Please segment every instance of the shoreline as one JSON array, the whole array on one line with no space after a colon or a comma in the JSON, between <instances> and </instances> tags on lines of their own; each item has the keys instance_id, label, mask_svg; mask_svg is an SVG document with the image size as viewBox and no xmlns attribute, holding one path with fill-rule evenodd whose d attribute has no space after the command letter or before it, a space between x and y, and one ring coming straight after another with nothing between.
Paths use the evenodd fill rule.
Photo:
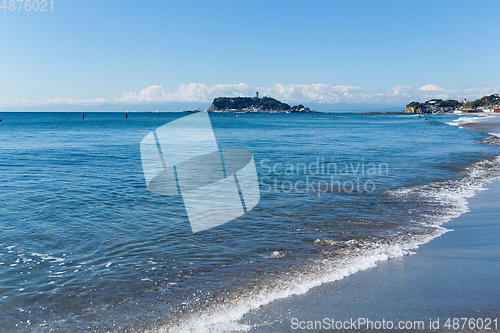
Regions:
<instances>
[{"instance_id":1,"label":"shoreline","mask_svg":"<svg viewBox=\"0 0 500 333\"><path fill-rule=\"evenodd\" d=\"M497 204L500 200L500 179L486 186L487 187L468 200L470 211L443 225L452 230L434 240L419 247L414 255L378 262L376 267L358 272L341 280L324 284L304 294L278 300L246 314L239 323L252 327L250 332L296 332L291 326L293 317L300 321L321 321L325 318L340 320L349 320L353 318L368 318L372 320L413 321L424 321L426 325L424 330L428 330L430 317L434 320L440 319L441 330L447 318L497 318L500 322L500 291L497 287L497 280L500 273L500 224L497 217L500 213L500 208Z\"/></svg>"},{"instance_id":2,"label":"shoreline","mask_svg":"<svg viewBox=\"0 0 500 333\"><path fill-rule=\"evenodd\" d=\"M374 321L380 320L405 321L424 321L426 325L423 331L429 331L432 318L441 320L439 329L445 329L444 324L448 318L496 318L500 322L500 290L496 287L500 269L500 215L500 180L494 180L468 200L468 211L442 225L450 231L418 247L411 256L398 257L377 262L375 267L357 272L340 280L323 284L303 294L277 300L244 315L239 323L251 328L249 332L292 332L301 331L300 327L292 329L292 319L299 322L320 321L325 319L348 320L352 318L370 318ZM476 122L459 125L467 129L493 134L500 133L500 116L483 122ZM491 331L500 330L499 323L497 328Z\"/></svg>"},{"instance_id":3,"label":"shoreline","mask_svg":"<svg viewBox=\"0 0 500 333\"><path fill-rule=\"evenodd\" d=\"M489 119L485 121L479 122L475 122L463 124L462 127L471 130L479 131L494 135L500 133L500 114L495 114L497 115L490 115L493 116L498 116L493 119Z\"/></svg>"},{"instance_id":4,"label":"shoreline","mask_svg":"<svg viewBox=\"0 0 500 333\"><path fill-rule=\"evenodd\" d=\"M426 198L432 198L436 195L442 195L445 202L451 200L452 210L437 216L437 220L428 220L432 224L436 223L436 231L428 239L412 238L384 249L364 254L358 257L348 258L349 262L346 266L332 267L326 262L315 267L311 275L297 276L291 280L287 279L271 288L266 287L253 293L248 297L242 297L234 303L219 305L206 312L194 314L185 318L171 326L163 326L164 331L188 331L194 328L203 327L210 331L295 332L290 326L290 319L299 317L304 313L314 320L330 317L342 319L356 317L351 314L360 309L369 317L382 320L371 313L371 309L380 309L379 303L390 306L392 313L400 313L401 304L393 301L403 298L389 290L381 295L373 295L373 291L389 287L394 282L404 290L409 286L405 278L413 272L411 264L402 277L394 273L400 268L393 263L406 262L407 258L413 258L418 256L408 256L408 251L421 253L420 249L440 241L432 241L449 233L452 222L467 214L471 200L495 183L499 182L500 169L498 169L499 155L493 161L483 160L474 164L470 172L458 180L462 185L455 186L456 180L441 184ZM364 300L365 306L359 299L339 296L342 292L338 286L343 286L352 293L358 293L358 286L367 284L365 279L372 280L374 272L379 272L382 268L383 275L378 277L377 282L363 289L361 293L368 295L368 300ZM415 295L421 292L431 298L435 292L427 292L428 286L437 286L428 277L423 287L413 291ZM412 321L420 311L413 311L406 317ZM434 275L431 266L421 278ZM324 312L333 306L340 311L333 313ZM425 300L420 299L417 306L426 307ZM413 190L419 191L428 185L423 184ZM406 191L400 193L394 192L396 196L401 195L404 199ZM500 184L497 196L500 200ZM391 318L402 319L406 318L402 316ZM383 316L392 314L384 311ZM448 124L462 127L462 124ZM494 215L500 215L499 208ZM447 280L442 277L438 282ZM495 285L494 279L489 285ZM459 262L456 267L463 267ZM453 197L456 191L458 198ZM500 306L493 306L494 310ZM396 281L390 280L396 277ZM499 274L489 274L495 276Z\"/></svg>"}]
</instances>

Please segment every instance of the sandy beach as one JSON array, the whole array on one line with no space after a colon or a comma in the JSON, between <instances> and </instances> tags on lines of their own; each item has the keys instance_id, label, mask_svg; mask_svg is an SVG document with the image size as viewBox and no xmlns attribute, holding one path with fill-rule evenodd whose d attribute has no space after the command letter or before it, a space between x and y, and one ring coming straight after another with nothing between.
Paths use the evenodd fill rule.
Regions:
<instances>
[{"instance_id":1,"label":"sandy beach","mask_svg":"<svg viewBox=\"0 0 500 333\"><path fill-rule=\"evenodd\" d=\"M496 117L483 122L476 122L464 124L463 127L467 129L486 132L489 133L500 133L500 115L496 114L495 115Z\"/></svg>"},{"instance_id":2,"label":"sandy beach","mask_svg":"<svg viewBox=\"0 0 500 333\"><path fill-rule=\"evenodd\" d=\"M323 285L310 291L306 294L276 301L246 315L241 322L253 327L251 332L290 332L300 330L299 325L307 328L307 321L323 321L328 318L327 323L332 319L344 322L364 318L373 321L393 321L395 326L400 321L423 321L425 325L424 330L429 330L430 320L435 323L439 318L439 327L442 331L448 318L470 318L486 320L500 318L500 291L498 287L498 278L500 274L500 205L500 181L496 181L469 200L469 212L443 225L451 231L415 250L415 254L402 258L379 262L377 267L357 273L342 280ZM496 331L493 323L487 331ZM359 327L359 321L357 329L366 330L366 327Z\"/></svg>"}]
</instances>

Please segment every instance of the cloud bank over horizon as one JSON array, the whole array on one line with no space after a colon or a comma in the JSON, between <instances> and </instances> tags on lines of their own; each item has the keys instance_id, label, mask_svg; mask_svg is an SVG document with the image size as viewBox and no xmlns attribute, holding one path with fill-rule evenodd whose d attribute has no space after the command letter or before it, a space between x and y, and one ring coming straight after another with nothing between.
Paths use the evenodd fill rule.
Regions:
<instances>
[{"instance_id":1,"label":"cloud bank over horizon","mask_svg":"<svg viewBox=\"0 0 500 333\"><path fill-rule=\"evenodd\" d=\"M237 84L222 84L211 86L198 83L193 83L181 86L174 92L168 92L160 85L151 85L138 92L125 92L121 96L110 99L101 98L87 99L80 99L68 97L62 97L31 102L24 98L21 102L8 103L0 101L0 106L7 107L11 106L18 107L64 105L82 105L129 104L208 103L217 97L254 97L257 90L260 96L268 96L290 104L307 103L330 104L369 104L404 105L412 101L418 101L422 102L433 98L462 100L465 96L470 101L484 96L500 92L500 85L496 85L458 90L448 90L434 84L427 84L416 89L409 86L399 85L393 87L389 90L384 90L342 85L311 84L291 85L276 84L271 86L254 86L243 83Z\"/></svg>"}]
</instances>

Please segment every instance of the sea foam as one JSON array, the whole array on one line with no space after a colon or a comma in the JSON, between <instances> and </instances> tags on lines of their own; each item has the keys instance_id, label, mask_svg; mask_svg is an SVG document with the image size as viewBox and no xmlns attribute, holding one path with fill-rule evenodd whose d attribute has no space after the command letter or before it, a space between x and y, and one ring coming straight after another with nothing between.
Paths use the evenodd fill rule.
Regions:
<instances>
[{"instance_id":1,"label":"sea foam","mask_svg":"<svg viewBox=\"0 0 500 333\"><path fill-rule=\"evenodd\" d=\"M274 281L267 281L264 285L220 302L215 302L204 310L187 315L178 321L150 329L148 332L214 332L245 331L253 328L241 322L245 314L260 307L276 300L302 294L322 284L339 280L360 271L375 267L379 261L411 255L413 250L451 230L442 227L443 224L469 211L467 199L473 197L478 190L484 190L486 185L500 178L500 155L493 159L480 161L472 165L459 177L452 180L432 182L427 184L401 188L387 192L388 196L396 200L405 200L429 203L428 209L415 216L415 226L421 226L425 232L403 232L394 235L387 241L365 241L351 240L340 242L329 239L316 239L315 243L327 246L334 246L343 243L339 255L331 258L316 261L305 269L283 274Z\"/></svg>"},{"instance_id":2,"label":"sea foam","mask_svg":"<svg viewBox=\"0 0 500 333\"><path fill-rule=\"evenodd\" d=\"M465 116L446 123L447 124L449 125L461 127L466 124L486 121L497 117L490 115L479 115L475 116Z\"/></svg>"}]
</instances>

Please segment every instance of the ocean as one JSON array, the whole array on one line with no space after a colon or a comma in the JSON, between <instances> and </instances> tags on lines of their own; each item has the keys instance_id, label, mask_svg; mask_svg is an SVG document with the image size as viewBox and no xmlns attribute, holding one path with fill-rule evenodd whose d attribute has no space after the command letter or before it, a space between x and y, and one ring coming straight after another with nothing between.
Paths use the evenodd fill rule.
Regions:
<instances>
[{"instance_id":1,"label":"ocean","mask_svg":"<svg viewBox=\"0 0 500 333\"><path fill-rule=\"evenodd\" d=\"M186 113L129 113L126 120L124 113L86 113L83 121L81 113L0 113L0 206L0 332L81 332L191 331L212 332L249 329L238 320L251 310L280 298L303 293L323 283L340 279L375 265L377 261L412 254L412 250L449 231L444 223L468 211L467 200L489 183L500 178L500 150L498 137L461 128L464 123L490 119L482 116L333 113L301 114L209 114L219 148L244 148L253 154L260 188L260 201L254 208L230 222L196 233L192 232L183 199L180 195L163 196L147 191L141 160L140 142L147 134L166 123L185 117Z\"/></svg>"}]
</instances>

